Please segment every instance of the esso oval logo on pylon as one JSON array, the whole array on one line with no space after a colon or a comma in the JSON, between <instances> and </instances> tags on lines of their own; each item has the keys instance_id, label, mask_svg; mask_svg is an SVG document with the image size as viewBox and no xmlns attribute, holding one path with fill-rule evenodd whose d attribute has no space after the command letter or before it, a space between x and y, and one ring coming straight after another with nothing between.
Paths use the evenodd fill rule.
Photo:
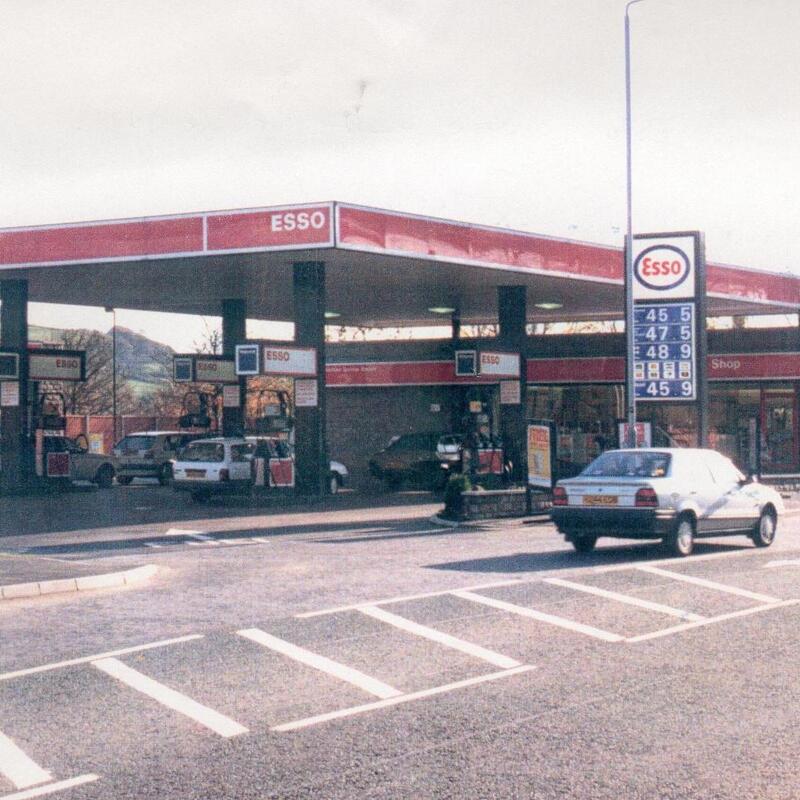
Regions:
<instances>
[{"instance_id":1,"label":"esso oval logo on pylon","mask_svg":"<svg viewBox=\"0 0 800 800\"><path fill-rule=\"evenodd\" d=\"M685 252L674 245L660 244L645 249L637 257L633 266L634 277L641 284L650 290L659 291L666 291L671 290L683 283L691 273L691 263Z\"/></svg>"}]
</instances>

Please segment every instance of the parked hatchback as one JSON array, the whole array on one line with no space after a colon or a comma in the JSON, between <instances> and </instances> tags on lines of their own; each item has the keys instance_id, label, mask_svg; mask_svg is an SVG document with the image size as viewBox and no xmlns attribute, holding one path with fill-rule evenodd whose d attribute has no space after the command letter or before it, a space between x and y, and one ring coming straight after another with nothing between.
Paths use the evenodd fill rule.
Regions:
<instances>
[{"instance_id":1,"label":"parked hatchback","mask_svg":"<svg viewBox=\"0 0 800 800\"><path fill-rule=\"evenodd\" d=\"M166 485L172 477L171 462L185 445L200 435L177 431L146 431L128 434L116 444L113 451L117 465L117 482L126 486L136 477L158 478L160 485Z\"/></svg>"},{"instance_id":2,"label":"parked hatchback","mask_svg":"<svg viewBox=\"0 0 800 800\"><path fill-rule=\"evenodd\" d=\"M599 536L639 539L661 538L676 555L685 556L692 553L695 537L746 534L758 547L767 547L773 542L778 519L784 509L780 495L772 489L744 476L729 459L713 450L696 449L644 448L639 449L607 451L592 462L576 477L558 481L554 491L552 517L558 529L579 553L592 550Z\"/></svg>"}]
</instances>

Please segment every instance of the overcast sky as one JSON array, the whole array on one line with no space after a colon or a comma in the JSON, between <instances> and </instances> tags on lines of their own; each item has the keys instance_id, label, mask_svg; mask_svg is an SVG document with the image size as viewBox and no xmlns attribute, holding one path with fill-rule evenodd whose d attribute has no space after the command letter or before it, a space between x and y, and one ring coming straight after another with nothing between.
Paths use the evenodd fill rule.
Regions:
<instances>
[{"instance_id":1,"label":"overcast sky","mask_svg":"<svg viewBox=\"0 0 800 800\"><path fill-rule=\"evenodd\" d=\"M0 193L0 227L329 200L341 200L558 236L620 245L625 228L624 3L617 0L419 0L253 1L3 0L0 141L3 189ZM634 230L703 229L709 260L800 274L795 242L800 214L800 4L795 0L645 0L631 9L633 44ZM168 337L153 316L119 312L119 322L187 350L202 334L202 323L171 325ZM103 312L45 311L34 307L31 322L110 327Z\"/></svg>"}]
</instances>

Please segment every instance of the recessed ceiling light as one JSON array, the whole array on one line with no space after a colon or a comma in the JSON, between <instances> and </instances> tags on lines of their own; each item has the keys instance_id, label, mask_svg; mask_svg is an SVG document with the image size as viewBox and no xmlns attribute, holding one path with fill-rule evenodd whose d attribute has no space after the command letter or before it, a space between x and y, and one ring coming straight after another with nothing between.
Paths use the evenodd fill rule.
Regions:
<instances>
[{"instance_id":1,"label":"recessed ceiling light","mask_svg":"<svg viewBox=\"0 0 800 800\"><path fill-rule=\"evenodd\" d=\"M534 304L536 307L545 310L554 310L562 308L563 304L555 302L542 302Z\"/></svg>"},{"instance_id":2,"label":"recessed ceiling light","mask_svg":"<svg viewBox=\"0 0 800 800\"><path fill-rule=\"evenodd\" d=\"M325 311L324 314L325 319L332 319L341 317L341 313L332 311Z\"/></svg>"},{"instance_id":3,"label":"recessed ceiling light","mask_svg":"<svg viewBox=\"0 0 800 800\"><path fill-rule=\"evenodd\" d=\"M440 314L449 314L454 313L456 309L452 307L438 306L436 307L429 307L428 310L433 313Z\"/></svg>"}]
</instances>

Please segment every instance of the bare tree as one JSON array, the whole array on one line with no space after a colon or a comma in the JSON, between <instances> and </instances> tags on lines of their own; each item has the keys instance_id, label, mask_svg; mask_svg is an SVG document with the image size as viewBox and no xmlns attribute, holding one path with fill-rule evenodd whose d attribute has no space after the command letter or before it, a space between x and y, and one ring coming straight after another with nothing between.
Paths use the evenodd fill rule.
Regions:
<instances>
[{"instance_id":1,"label":"bare tree","mask_svg":"<svg viewBox=\"0 0 800 800\"><path fill-rule=\"evenodd\" d=\"M66 413L77 414L111 414L113 410L113 387L114 381L111 336L97 331L79 329L64 331L64 347L69 350L81 350L86 352L86 379L82 382L43 382L40 386L41 392L59 392L65 397ZM118 372L116 381L117 409L118 414L130 413L135 407L135 398L130 385L124 375Z\"/></svg>"}]
</instances>

